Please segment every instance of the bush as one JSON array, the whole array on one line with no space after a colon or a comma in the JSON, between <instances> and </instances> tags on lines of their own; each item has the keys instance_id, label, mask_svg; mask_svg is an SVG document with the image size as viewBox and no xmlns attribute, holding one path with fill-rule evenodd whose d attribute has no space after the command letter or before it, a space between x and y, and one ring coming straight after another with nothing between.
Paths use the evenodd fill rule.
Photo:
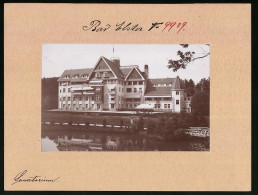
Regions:
<instances>
[{"instance_id":1,"label":"bush","mask_svg":"<svg viewBox=\"0 0 258 195\"><path fill-rule=\"evenodd\" d=\"M144 122L142 116L140 116L137 127L138 131L139 131L143 130L144 126Z\"/></svg>"},{"instance_id":2,"label":"bush","mask_svg":"<svg viewBox=\"0 0 258 195\"><path fill-rule=\"evenodd\" d=\"M147 128L147 132L149 133L153 133L155 131L156 127L156 125L154 121L152 120L151 119L148 123Z\"/></svg>"},{"instance_id":3,"label":"bush","mask_svg":"<svg viewBox=\"0 0 258 195\"><path fill-rule=\"evenodd\" d=\"M163 118L159 118L159 130L163 129L165 124L165 119Z\"/></svg>"},{"instance_id":4,"label":"bush","mask_svg":"<svg viewBox=\"0 0 258 195\"><path fill-rule=\"evenodd\" d=\"M106 126L106 119L103 119L103 120L102 124L105 129Z\"/></svg>"}]
</instances>

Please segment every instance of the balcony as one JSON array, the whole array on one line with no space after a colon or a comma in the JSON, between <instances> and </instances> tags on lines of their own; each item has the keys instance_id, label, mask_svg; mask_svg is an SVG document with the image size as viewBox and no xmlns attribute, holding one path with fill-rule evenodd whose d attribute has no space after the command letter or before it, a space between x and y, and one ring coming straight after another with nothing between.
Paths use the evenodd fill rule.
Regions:
<instances>
[{"instance_id":1,"label":"balcony","mask_svg":"<svg viewBox=\"0 0 258 195\"><path fill-rule=\"evenodd\" d=\"M172 112L172 109L166 109L158 108L154 108L154 111L157 112Z\"/></svg>"},{"instance_id":2,"label":"balcony","mask_svg":"<svg viewBox=\"0 0 258 195\"><path fill-rule=\"evenodd\" d=\"M115 98L114 100L110 99L112 100L109 100L109 103L115 103Z\"/></svg>"},{"instance_id":3,"label":"balcony","mask_svg":"<svg viewBox=\"0 0 258 195\"><path fill-rule=\"evenodd\" d=\"M142 94L143 93L136 92L134 93L125 93L125 96L123 97L128 98L141 98Z\"/></svg>"}]
</instances>

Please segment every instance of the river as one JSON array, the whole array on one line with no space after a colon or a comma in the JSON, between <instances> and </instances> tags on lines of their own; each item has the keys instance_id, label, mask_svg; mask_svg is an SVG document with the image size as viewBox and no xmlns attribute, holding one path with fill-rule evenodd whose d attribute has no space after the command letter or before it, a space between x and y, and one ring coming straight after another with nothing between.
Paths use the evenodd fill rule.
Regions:
<instances>
[{"instance_id":1,"label":"river","mask_svg":"<svg viewBox=\"0 0 258 195\"><path fill-rule=\"evenodd\" d=\"M41 138L42 152L55 151L209 151L209 139L200 138L183 141L160 141L144 136L131 134L117 133L111 133L89 132L66 130L58 130L52 129L50 130L43 130Z\"/></svg>"}]
</instances>

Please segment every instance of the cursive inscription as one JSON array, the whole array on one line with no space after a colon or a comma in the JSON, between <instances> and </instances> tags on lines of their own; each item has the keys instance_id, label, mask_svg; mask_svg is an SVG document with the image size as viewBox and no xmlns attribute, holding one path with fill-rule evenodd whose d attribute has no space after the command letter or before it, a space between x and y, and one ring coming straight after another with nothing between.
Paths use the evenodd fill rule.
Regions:
<instances>
[{"instance_id":1,"label":"cursive inscription","mask_svg":"<svg viewBox=\"0 0 258 195\"><path fill-rule=\"evenodd\" d=\"M13 185L20 182L52 182L50 183L58 182L58 179L61 177L53 178L55 179L50 179L45 177L39 176L35 175L37 176L29 176L31 177L26 176L27 172L27 170L24 170L24 171L17 174L14 178L14 182L11 184Z\"/></svg>"},{"instance_id":2,"label":"cursive inscription","mask_svg":"<svg viewBox=\"0 0 258 195\"><path fill-rule=\"evenodd\" d=\"M128 31L130 32L134 32L149 31L147 32L158 31L168 33L168 32L172 33L173 32L179 33L185 31L185 30L187 26L187 22L178 22L174 21L162 22L153 22L151 25L147 24L147 28L145 28L141 25L137 23L128 22L124 21L123 22L119 22L115 25L109 24L104 24L99 20L92 20L89 25L85 25L81 28L85 31L100 32L104 32L112 30L115 31L119 31L124 32Z\"/></svg>"}]
</instances>

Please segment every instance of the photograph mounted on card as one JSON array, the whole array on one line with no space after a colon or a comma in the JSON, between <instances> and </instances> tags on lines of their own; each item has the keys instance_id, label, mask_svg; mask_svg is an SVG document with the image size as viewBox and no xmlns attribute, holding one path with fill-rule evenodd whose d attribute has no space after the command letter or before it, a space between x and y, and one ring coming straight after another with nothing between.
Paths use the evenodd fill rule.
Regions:
<instances>
[{"instance_id":1,"label":"photograph mounted on card","mask_svg":"<svg viewBox=\"0 0 258 195\"><path fill-rule=\"evenodd\" d=\"M143 45L135 44L91 44L49 44L43 45L42 54L42 130L42 151L209 151L209 101L210 82L209 77L209 45L179 44L147 44Z\"/></svg>"},{"instance_id":2,"label":"photograph mounted on card","mask_svg":"<svg viewBox=\"0 0 258 195\"><path fill-rule=\"evenodd\" d=\"M5 190L25 190L120 191L250 191L251 187L251 10L250 4L174 4L168 5L134 4L19 4L11 3L4 6L4 107L5 111L4 148L4 174Z\"/></svg>"}]
</instances>

